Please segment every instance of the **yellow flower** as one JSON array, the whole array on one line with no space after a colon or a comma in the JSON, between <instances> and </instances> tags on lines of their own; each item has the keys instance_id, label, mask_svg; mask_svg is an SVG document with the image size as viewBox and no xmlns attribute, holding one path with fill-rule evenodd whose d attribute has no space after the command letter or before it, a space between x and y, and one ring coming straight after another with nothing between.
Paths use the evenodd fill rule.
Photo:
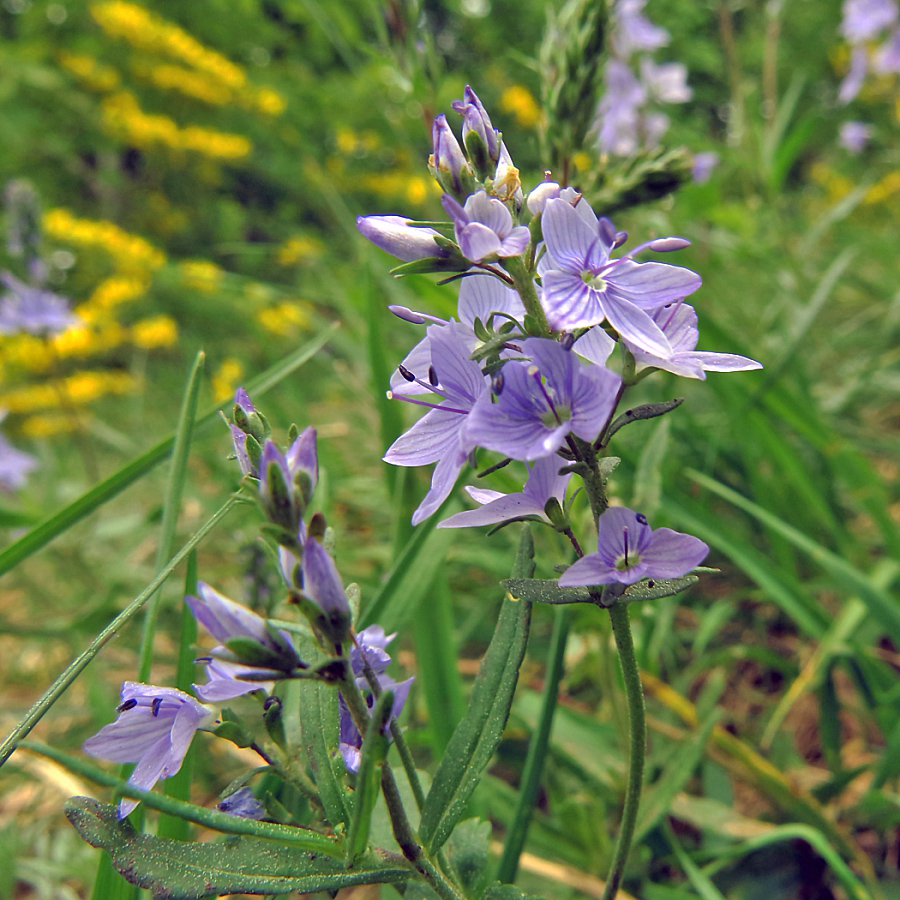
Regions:
<instances>
[{"instance_id":1,"label":"yellow flower","mask_svg":"<svg viewBox=\"0 0 900 900\"><path fill-rule=\"evenodd\" d=\"M103 93L114 90L121 83L121 78L117 70L101 63L93 57L69 53L63 50L59 55L59 61L61 66L76 77L89 89Z\"/></svg>"},{"instance_id":2,"label":"yellow flower","mask_svg":"<svg viewBox=\"0 0 900 900\"><path fill-rule=\"evenodd\" d=\"M163 56L167 56L209 76L233 91L243 88L246 83L246 73L238 66L219 54L203 45L187 32L141 6L121 0L92 3L89 9L97 24L110 36L124 40L136 49Z\"/></svg>"},{"instance_id":3,"label":"yellow flower","mask_svg":"<svg viewBox=\"0 0 900 900\"><path fill-rule=\"evenodd\" d=\"M277 264L284 266L290 266L317 258L322 254L324 248L321 242L315 238L303 236L296 236L289 239L277 249L275 257Z\"/></svg>"},{"instance_id":4,"label":"yellow flower","mask_svg":"<svg viewBox=\"0 0 900 900\"><path fill-rule=\"evenodd\" d=\"M868 205L873 205L885 202L900 191L900 172L891 172L885 176L869 189L865 196L864 203Z\"/></svg>"},{"instance_id":5,"label":"yellow flower","mask_svg":"<svg viewBox=\"0 0 900 900\"><path fill-rule=\"evenodd\" d=\"M305 304L294 302L285 302L275 306L260 310L256 315L256 319L263 328L270 333L280 337L288 337L308 327L310 323L310 308Z\"/></svg>"},{"instance_id":6,"label":"yellow flower","mask_svg":"<svg viewBox=\"0 0 900 900\"><path fill-rule=\"evenodd\" d=\"M187 260L179 263L178 268L185 286L207 294L215 292L218 288L225 273L222 269L210 261L202 260Z\"/></svg>"},{"instance_id":7,"label":"yellow flower","mask_svg":"<svg viewBox=\"0 0 900 900\"><path fill-rule=\"evenodd\" d=\"M230 357L224 360L211 378L211 386L215 403L221 403L231 399L244 374L244 367L240 360Z\"/></svg>"},{"instance_id":8,"label":"yellow flower","mask_svg":"<svg viewBox=\"0 0 900 900\"><path fill-rule=\"evenodd\" d=\"M132 326L130 330L130 339L136 347L147 350L170 346L177 342L178 332L176 323L169 316L159 316L154 318L143 320Z\"/></svg>"},{"instance_id":9,"label":"yellow flower","mask_svg":"<svg viewBox=\"0 0 900 900\"><path fill-rule=\"evenodd\" d=\"M43 226L48 237L65 244L101 249L107 254L119 272L140 273L152 272L162 267L166 261L163 253L141 237L129 233L110 222L79 219L64 209L51 209L43 214Z\"/></svg>"},{"instance_id":10,"label":"yellow flower","mask_svg":"<svg viewBox=\"0 0 900 900\"><path fill-rule=\"evenodd\" d=\"M500 99L500 107L503 112L510 113L514 115L519 125L525 128L533 128L541 122L541 112L532 94L523 85L512 85L503 92Z\"/></svg>"}]
</instances>

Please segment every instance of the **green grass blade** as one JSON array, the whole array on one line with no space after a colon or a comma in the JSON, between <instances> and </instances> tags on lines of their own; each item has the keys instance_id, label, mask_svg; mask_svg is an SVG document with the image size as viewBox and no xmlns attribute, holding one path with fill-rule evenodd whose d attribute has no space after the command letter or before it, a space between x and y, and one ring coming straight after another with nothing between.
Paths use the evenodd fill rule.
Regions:
<instances>
[{"instance_id":1,"label":"green grass blade","mask_svg":"<svg viewBox=\"0 0 900 900\"><path fill-rule=\"evenodd\" d=\"M162 568L174 549L178 518L181 507L191 440L196 414L196 410L205 358L205 354L201 351L196 356L184 394L174 437L171 465L163 506L160 540L157 550L155 569L157 574ZM138 659L137 682L149 683L152 662L153 646L161 596L158 592L147 602Z\"/></svg>"},{"instance_id":2,"label":"green grass blade","mask_svg":"<svg viewBox=\"0 0 900 900\"><path fill-rule=\"evenodd\" d=\"M0 746L0 768L4 764L19 743L34 727L100 651L141 609L148 600L192 550L197 547L210 531L217 527L230 510L240 501L236 498L230 498L193 536L140 595L133 600L114 620L101 631L87 649L80 654L57 678L44 694L31 708L26 715Z\"/></svg>"},{"instance_id":3,"label":"green grass blade","mask_svg":"<svg viewBox=\"0 0 900 900\"><path fill-rule=\"evenodd\" d=\"M466 712L461 680L457 665L457 647L453 629L452 597L442 573L438 572L426 590L429 598L426 615L412 616L412 627L416 650L417 672L417 685L424 694L431 733L432 751L435 759L441 758L456 726Z\"/></svg>"},{"instance_id":4,"label":"green grass blade","mask_svg":"<svg viewBox=\"0 0 900 900\"><path fill-rule=\"evenodd\" d=\"M895 643L900 643L900 611L894 598L883 588L873 583L871 579L848 562L825 548L795 528L742 495L698 471L689 469L685 473L695 481L752 516L767 527L779 533L826 571L849 593L857 593L886 632Z\"/></svg>"},{"instance_id":5,"label":"green grass blade","mask_svg":"<svg viewBox=\"0 0 900 900\"><path fill-rule=\"evenodd\" d=\"M550 735L559 694L559 687L564 671L564 659L569 630L569 611L564 607L557 607L554 613L554 622L546 669L545 680L537 726L531 736L524 766L515 812L509 822L509 827L497 874L498 882L511 883L515 881L521 854L524 848L532 813L535 807L545 762L549 751Z\"/></svg>"},{"instance_id":6,"label":"green grass blade","mask_svg":"<svg viewBox=\"0 0 900 900\"><path fill-rule=\"evenodd\" d=\"M514 601L507 596L503 601L496 629L481 665L465 716L455 731L436 774L422 811L419 834L428 853L438 852L461 817L485 767L495 752L507 722L528 637L531 608L530 604ZM513 577L527 577L534 572L534 545L530 529L526 522L523 526L522 538L513 571Z\"/></svg>"},{"instance_id":7,"label":"green grass blade","mask_svg":"<svg viewBox=\"0 0 900 900\"><path fill-rule=\"evenodd\" d=\"M22 537L0 552L0 575L4 574L144 476L169 455L176 439L174 435L161 441L68 505L43 521ZM261 396L310 359L323 345L338 326L334 324L298 350L281 360L259 376L249 381L245 386L251 396ZM219 412L229 409L233 404L229 401L206 411L197 421L196 431L219 420Z\"/></svg>"},{"instance_id":8,"label":"green grass blade","mask_svg":"<svg viewBox=\"0 0 900 900\"><path fill-rule=\"evenodd\" d=\"M196 654L197 623L187 604L181 603L181 622L175 686L185 692L190 692L195 676L196 667L194 661ZM192 743L178 772L164 781L164 787L166 795L180 801L189 802L194 760L196 755L196 744ZM188 821L182 818L164 814L160 819L156 832L159 837L177 840L187 840L190 832ZM187 559L184 596L197 593L197 553L193 550Z\"/></svg>"}]
</instances>

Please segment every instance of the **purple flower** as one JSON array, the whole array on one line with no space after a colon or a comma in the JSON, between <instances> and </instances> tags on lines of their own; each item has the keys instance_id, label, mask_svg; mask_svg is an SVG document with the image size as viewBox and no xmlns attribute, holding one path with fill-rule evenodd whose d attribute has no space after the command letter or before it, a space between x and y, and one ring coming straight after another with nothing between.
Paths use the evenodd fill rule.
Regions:
<instances>
[{"instance_id":1,"label":"purple flower","mask_svg":"<svg viewBox=\"0 0 900 900\"><path fill-rule=\"evenodd\" d=\"M259 463L262 452L261 443L269 433L268 426L261 414L257 411L244 388L239 386L235 394L232 420L229 424L235 455L243 476L259 477Z\"/></svg>"},{"instance_id":2,"label":"purple flower","mask_svg":"<svg viewBox=\"0 0 900 900\"><path fill-rule=\"evenodd\" d=\"M654 25L642 14L647 0L618 0L613 8L614 36L614 46L618 55L625 57L640 51L653 51L669 43L669 33L664 29Z\"/></svg>"},{"instance_id":3,"label":"purple flower","mask_svg":"<svg viewBox=\"0 0 900 900\"><path fill-rule=\"evenodd\" d=\"M489 116L478 97L470 87L466 86L463 100L454 102L451 107L463 116L462 138L475 166L483 172L487 170L487 159L495 164L499 162L501 153L501 145L499 132L493 126Z\"/></svg>"},{"instance_id":4,"label":"purple flower","mask_svg":"<svg viewBox=\"0 0 900 900\"><path fill-rule=\"evenodd\" d=\"M317 445L317 431L312 427L307 427L293 442L289 448L286 457L287 466L293 484L301 490L305 504L308 504L318 483L319 473Z\"/></svg>"},{"instance_id":5,"label":"purple flower","mask_svg":"<svg viewBox=\"0 0 900 900\"><path fill-rule=\"evenodd\" d=\"M511 214L505 204L495 197L489 197L485 191L480 191L467 198L464 208L450 194L445 194L442 200L443 207L453 221L456 240L462 254L469 262L478 263L488 258L517 256L524 252L530 240L530 233L527 226L514 226Z\"/></svg>"},{"instance_id":6,"label":"purple flower","mask_svg":"<svg viewBox=\"0 0 900 900\"><path fill-rule=\"evenodd\" d=\"M858 155L865 147L869 140L871 134L872 126L865 123L853 121L843 122L840 128L839 139L840 146L847 150L851 155Z\"/></svg>"},{"instance_id":7,"label":"purple flower","mask_svg":"<svg viewBox=\"0 0 900 900\"><path fill-rule=\"evenodd\" d=\"M205 664L207 680L205 684L193 684L193 688L198 697L206 703L219 703L257 691L263 691L267 694L271 694L275 684L274 676L282 674L280 672L210 656L196 660ZM211 651L213 654L226 652L224 647L220 646ZM273 680L259 680L267 674L273 675Z\"/></svg>"},{"instance_id":8,"label":"purple flower","mask_svg":"<svg viewBox=\"0 0 900 900\"><path fill-rule=\"evenodd\" d=\"M436 243L435 238L440 236L438 232L431 228L414 226L411 220L398 216L391 215L385 216L370 215L357 217L357 226L360 233L379 248L405 262L434 257L444 258L450 256L449 251Z\"/></svg>"},{"instance_id":9,"label":"purple flower","mask_svg":"<svg viewBox=\"0 0 900 900\"><path fill-rule=\"evenodd\" d=\"M351 667L354 674L357 678L364 677L364 663L367 663L376 675L383 675L392 660L385 648L395 639L397 633L386 635L384 629L379 625L372 625L357 633L350 654Z\"/></svg>"},{"instance_id":10,"label":"purple flower","mask_svg":"<svg viewBox=\"0 0 900 900\"><path fill-rule=\"evenodd\" d=\"M644 248L667 250L687 246L687 242L676 238L664 238L641 245L619 259L610 259L610 252L622 242L608 218L597 219L587 203L581 201L575 206L561 197L547 202L542 219L542 228L547 251L539 266L543 286L542 304L553 329L570 331L607 321L620 335L649 352L665 357L672 351L665 336L647 312L693 293L701 284L700 277L687 269L654 262L637 264L630 257Z\"/></svg>"},{"instance_id":11,"label":"purple flower","mask_svg":"<svg viewBox=\"0 0 900 900\"><path fill-rule=\"evenodd\" d=\"M276 656L284 656L285 668L290 669L296 667L296 652L287 631L272 629L262 617L228 598L205 583L198 582L198 596L186 596L185 601L199 624L218 640L225 643L234 638L248 638Z\"/></svg>"},{"instance_id":12,"label":"purple flower","mask_svg":"<svg viewBox=\"0 0 900 900\"><path fill-rule=\"evenodd\" d=\"M467 423L468 438L473 443L515 459L530 461L554 454L565 442L567 436L573 434L587 441L593 441L607 423L616 403L621 379L606 368L582 365L571 351L567 351L556 341L540 338L530 338L521 342L521 350L526 359L507 362L502 369L502 390L484 394L474 407Z\"/></svg>"},{"instance_id":13,"label":"purple flower","mask_svg":"<svg viewBox=\"0 0 900 900\"><path fill-rule=\"evenodd\" d=\"M880 32L894 24L898 17L898 8L895 0L844 0L842 8L842 20L840 32L850 44L859 44L876 38Z\"/></svg>"},{"instance_id":14,"label":"purple flower","mask_svg":"<svg viewBox=\"0 0 900 900\"><path fill-rule=\"evenodd\" d=\"M85 752L95 757L117 763L138 763L127 783L142 791L150 790L157 781L177 774L196 731L212 725L216 717L213 711L179 690L130 682L126 682L122 688L117 720L105 727L83 744ZM122 799L119 808L119 818L125 818L138 804L138 800Z\"/></svg>"},{"instance_id":15,"label":"purple flower","mask_svg":"<svg viewBox=\"0 0 900 900\"><path fill-rule=\"evenodd\" d=\"M571 566L559 579L559 587L593 586L618 582L628 586L645 578L672 579L685 575L702 562L709 552L708 546L697 538L664 527L653 531L642 514L623 508L609 508L600 518L598 524L598 552L586 555Z\"/></svg>"},{"instance_id":16,"label":"purple flower","mask_svg":"<svg viewBox=\"0 0 900 900\"><path fill-rule=\"evenodd\" d=\"M895 74L900 73L900 28L896 28L889 37L876 51L873 61L873 70L879 74Z\"/></svg>"},{"instance_id":17,"label":"purple flower","mask_svg":"<svg viewBox=\"0 0 900 900\"><path fill-rule=\"evenodd\" d=\"M715 152L709 151L698 153L694 155L691 176L694 183L703 184L709 180L715 167L719 161L719 156Z\"/></svg>"},{"instance_id":18,"label":"purple flower","mask_svg":"<svg viewBox=\"0 0 900 900\"><path fill-rule=\"evenodd\" d=\"M9 292L0 298L0 334L13 334L25 332L37 335L51 335L63 332L82 321L70 309L67 299L42 288L29 286L6 271L0 274L0 280Z\"/></svg>"},{"instance_id":19,"label":"purple flower","mask_svg":"<svg viewBox=\"0 0 900 900\"><path fill-rule=\"evenodd\" d=\"M198 585L198 596L186 596L185 601L198 623L223 645L212 650L212 658L207 661L207 684L194 686L197 695L206 702L218 702L258 690L271 691L273 682L260 680L260 676L270 675L274 678L297 667L302 664L287 631L273 629L262 617L229 599L201 581ZM231 652L228 643L237 639L245 642L234 651L236 658L227 658Z\"/></svg>"},{"instance_id":20,"label":"purple flower","mask_svg":"<svg viewBox=\"0 0 900 900\"><path fill-rule=\"evenodd\" d=\"M0 489L7 491L14 491L24 486L29 473L38 467L38 462L35 457L16 448L0 433Z\"/></svg>"},{"instance_id":21,"label":"purple flower","mask_svg":"<svg viewBox=\"0 0 900 900\"><path fill-rule=\"evenodd\" d=\"M368 682L364 675L364 659L371 666L381 691L390 690L394 692L394 700L391 713L391 720L396 719L402 711L408 696L411 685L415 679L411 678L399 683L384 674L391 660L385 649L396 635L385 636L384 629L376 625L367 628L357 634L355 644L351 649L350 659L357 685L362 691L369 708L374 707L374 697ZM339 707L340 738L339 748L348 771L355 773L359 770L362 737L341 697ZM389 722L385 732L389 730Z\"/></svg>"},{"instance_id":22,"label":"purple flower","mask_svg":"<svg viewBox=\"0 0 900 900\"><path fill-rule=\"evenodd\" d=\"M433 141L433 153L430 164L438 182L444 190L458 199L463 199L470 193L474 183L474 173L448 123L443 113L434 118L432 133Z\"/></svg>"},{"instance_id":23,"label":"purple flower","mask_svg":"<svg viewBox=\"0 0 900 900\"><path fill-rule=\"evenodd\" d=\"M606 90L598 105L597 118L599 123L598 140L601 153L622 157L630 156L637 151L641 142L640 111L647 101L647 91L627 64L620 60L612 58L607 63L605 77Z\"/></svg>"},{"instance_id":24,"label":"purple flower","mask_svg":"<svg viewBox=\"0 0 900 900\"><path fill-rule=\"evenodd\" d=\"M867 73L868 66L867 51L864 45L856 45L852 47L849 70L841 84L838 95L839 102L846 104L853 100L858 94L861 89Z\"/></svg>"},{"instance_id":25,"label":"purple flower","mask_svg":"<svg viewBox=\"0 0 900 900\"><path fill-rule=\"evenodd\" d=\"M315 538L308 538L303 545L302 564L304 592L316 605L336 628L346 627L350 623L351 613L349 603L336 566L330 555Z\"/></svg>"},{"instance_id":26,"label":"purple flower","mask_svg":"<svg viewBox=\"0 0 900 900\"><path fill-rule=\"evenodd\" d=\"M707 371L721 372L747 371L763 368L759 362L739 355L695 350L699 337L696 312L689 304L680 303L655 310L651 316L662 330L671 345L672 351L668 357L658 357L645 351L626 340L626 344L633 355L639 369L652 366L684 377L705 380Z\"/></svg>"},{"instance_id":27,"label":"purple flower","mask_svg":"<svg viewBox=\"0 0 900 900\"><path fill-rule=\"evenodd\" d=\"M437 528L454 528L487 525L530 517L535 517L552 525L545 509L551 499L563 506L566 489L572 473L560 475L559 470L564 463L556 454L539 458L531 468L522 492L506 494L490 490L466 487L466 491L482 507L456 514L440 522Z\"/></svg>"},{"instance_id":28,"label":"purple flower","mask_svg":"<svg viewBox=\"0 0 900 900\"><path fill-rule=\"evenodd\" d=\"M429 412L391 445L383 459L392 465L415 466L437 463L432 480L431 488L413 516L413 524L418 524L436 511L449 494L470 450L476 445L467 438L465 426L469 415L478 398L489 389L479 364L470 359L469 335L466 329L455 322L443 326L431 325L427 332L430 345L431 365L417 383L443 401L437 406L409 397L397 397L408 402L432 407Z\"/></svg>"},{"instance_id":29,"label":"purple flower","mask_svg":"<svg viewBox=\"0 0 900 900\"><path fill-rule=\"evenodd\" d=\"M260 820L265 817L265 810L260 801L256 799L251 788L245 786L234 792L217 804L217 809L222 812L239 817L256 820Z\"/></svg>"},{"instance_id":30,"label":"purple flower","mask_svg":"<svg viewBox=\"0 0 900 900\"><path fill-rule=\"evenodd\" d=\"M483 343L474 332L476 318L487 326L495 315L492 325L495 329L510 318L521 321L525 311L518 293L493 276L485 274L471 274L461 280L458 305L459 324L454 327L467 345L469 355ZM427 373L432 365L431 354L431 339L427 336L410 351L401 364L405 371ZM398 368L392 376L390 386L392 394L397 397L428 393L431 389L405 379ZM427 321L439 325L448 324L446 320L394 306L390 310L401 318L420 324Z\"/></svg>"}]
</instances>

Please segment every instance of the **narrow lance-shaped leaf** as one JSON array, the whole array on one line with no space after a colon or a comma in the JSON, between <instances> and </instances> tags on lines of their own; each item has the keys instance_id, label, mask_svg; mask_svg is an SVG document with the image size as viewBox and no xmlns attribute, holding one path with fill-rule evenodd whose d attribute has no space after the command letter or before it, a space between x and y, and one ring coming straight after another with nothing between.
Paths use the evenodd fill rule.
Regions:
<instances>
[{"instance_id":1,"label":"narrow lance-shaped leaf","mask_svg":"<svg viewBox=\"0 0 900 900\"><path fill-rule=\"evenodd\" d=\"M423 807L419 835L427 851L432 854L442 846L461 817L483 771L498 746L507 722L527 641L531 612L531 603L517 601L507 594L503 602L496 630L480 667L467 712L452 736ZM513 572L513 578L529 578L534 572L534 547L530 527L525 523Z\"/></svg>"},{"instance_id":2,"label":"narrow lance-shaped leaf","mask_svg":"<svg viewBox=\"0 0 900 900\"><path fill-rule=\"evenodd\" d=\"M127 820L119 822L115 806L76 796L67 803L66 814L83 839L108 853L115 868L130 882L151 891L155 900L192 900L232 893L285 894L291 892L337 891L342 888L364 884L402 882L410 877L409 869L394 863L382 865L371 860L361 861L351 872L332 859L259 838L241 837L206 843L180 842L137 833Z\"/></svg>"}]
</instances>

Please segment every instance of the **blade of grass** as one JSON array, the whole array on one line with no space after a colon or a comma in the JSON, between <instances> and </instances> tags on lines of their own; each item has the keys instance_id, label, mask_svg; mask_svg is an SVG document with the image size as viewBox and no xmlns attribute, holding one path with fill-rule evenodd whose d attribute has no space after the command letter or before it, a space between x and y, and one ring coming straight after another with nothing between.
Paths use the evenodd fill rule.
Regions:
<instances>
[{"instance_id":1,"label":"blade of grass","mask_svg":"<svg viewBox=\"0 0 900 900\"><path fill-rule=\"evenodd\" d=\"M563 606L558 606L555 611L553 628L546 669L545 680L537 726L533 732L529 743L515 812L509 820L510 824L496 878L502 883L514 883L528 832L532 814L535 808L542 775L549 750L550 735L558 699L560 683L564 672L564 659L569 630L569 611Z\"/></svg>"},{"instance_id":2,"label":"blade of grass","mask_svg":"<svg viewBox=\"0 0 900 900\"><path fill-rule=\"evenodd\" d=\"M156 555L155 572L159 572L171 556L174 548L177 525L186 477L186 471L202 373L206 356L202 351L197 354L188 379L175 432L170 470L163 507L160 537ZM157 593L147 602L137 666L137 682L149 683L152 662L153 644L158 616L161 594Z\"/></svg>"},{"instance_id":3,"label":"blade of grass","mask_svg":"<svg viewBox=\"0 0 900 900\"><path fill-rule=\"evenodd\" d=\"M809 598L795 590L793 585L786 582L784 574L771 565L771 561L736 535L729 534L720 517L716 517L705 508L682 497L677 503L664 497L662 505L667 516L677 524L703 540L724 554L765 592L767 598L777 605L810 637L818 639L825 633L829 621L824 611Z\"/></svg>"},{"instance_id":4,"label":"blade of grass","mask_svg":"<svg viewBox=\"0 0 900 900\"><path fill-rule=\"evenodd\" d=\"M413 616L412 622L417 664L417 683L424 693L431 731L431 744L434 759L441 758L457 724L465 714L465 703L457 662L457 648L453 628L452 599L442 571L438 571L426 590L429 598L427 615Z\"/></svg>"},{"instance_id":5,"label":"blade of grass","mask_svg":"<svg viewBox=\"0 0 900 900\"><path fill-rule=\"evenodd\" d=\"M31 708L22 720L0 746L0 768L4 764L21 740L27 735L100 651L130 620L136 616L143 606L187 556L222 520L232 508L241 501L233 496L205 523L170 561L145 590L137 597L108 625L101 631L87 649L77 656L37 702Z\"/></svg>"},{"instance_id":6,"label":"blade of grass","mask_svg":"<svg viewBox=\"0 0 900 900\"><path fill-rule=\"evenodd\" d=\"M737 492L702 473L688 468L686 473L690 478L744 511L768 527L778 532L825 570L849 593L858 594L884 630L895 643L900 643L900 613L895 600L885 589L873 583L872 579L845 560L825 548L792 526Z\"/></svg>"},{"instance_id":7,"label":"blade of grass","mask_svg":"<svg viewBox=\"0 0 900 900\"><path fill-rule=\"evenodd\" d=\"M0 576L47 544L149 472L171 453L175 439L174 435L161 441L56 513L41 522L25 535L0 552ZM324 344L338 326L334 324L308 343L247 383L245 387L252 396L262 395L310 359ZM228 401L204 412L197 421L195 431L200 430L219 420L219 413L230 408L232 404Z\"/></svg>"},{"instance_id":8,"label":"blade of grass","mask_svg":"<svg viewBox=\"0 0 900 900\"><path fill-rule=\"evenodd\" d=\"M196 654L194 646L197 636L197 623L186 603L181 603L181 622L175 686L182 691L189 692L195 676L195 667L194 658ZM174 799L185 802L189 801L196 745L192 743L178 772L164 782L165 795ZM157 829L157 837L178 840L188 840L190 831L188 822L183 818L165 814L160 817ZM186 596L197 593L197 552L192 550L187 559L184 594Z\"/></svg>"}]
</instances>

